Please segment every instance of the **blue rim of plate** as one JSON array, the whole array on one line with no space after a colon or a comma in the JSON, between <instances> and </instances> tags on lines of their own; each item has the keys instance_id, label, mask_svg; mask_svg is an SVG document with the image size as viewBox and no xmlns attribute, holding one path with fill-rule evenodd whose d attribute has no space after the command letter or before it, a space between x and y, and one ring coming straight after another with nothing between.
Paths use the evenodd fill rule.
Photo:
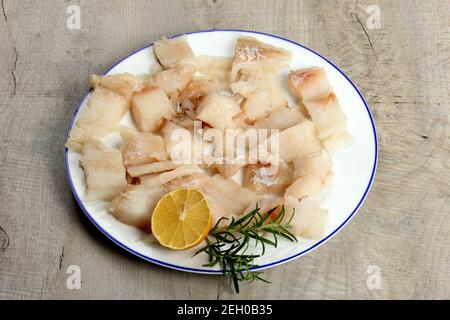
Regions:
<instances>
[{"instance_id":1,"label":"blue rim of plate","mask_svg":"<svg viewBox=\"0 0 450 320\"><path fill-rule=\"evenodd\" d=\"M347 81L351 84L358 94L364 104L370 119L373 131L375 151L375 156L370 180L364 192L362 197L355 208L342 224L326 237L321 240L310 247L296 254L278 261L252 268L252 270L261 270L282 264L300 257L313 250L332 238L336 234L350 221L359 209L366 198L373 183L376 171L378 158L378 143L376 130L372 115L368 106L361 93L349 78L339 68L326 58L314 51L300 44L288 39L278 36L262 32L240 29L209 29L179 34L170 38L175 38L184 35L218 32L238 32L263 35L286 41L307 50L321 58L332 66L345 77ZM69 168L68 159L68 149L65 147L65 157L66 175L73 194L78 204L84 213L93 224L107 237L116 244L129 252L147 261L176 270L206 274L221 274L222 270L216 270L200 269L185 267L169 263L152 258L142 254L128 247L116 239L98 224L88 211L83 204L74 187ZM80 101L69 122L66 134L66 142L75 118L80 108L90 93L90 89ZM134 51L111 66L104 74L106 74L120 63L137 53L148 48L152 47L153 43Z\"/></svg>"}]
</instances>

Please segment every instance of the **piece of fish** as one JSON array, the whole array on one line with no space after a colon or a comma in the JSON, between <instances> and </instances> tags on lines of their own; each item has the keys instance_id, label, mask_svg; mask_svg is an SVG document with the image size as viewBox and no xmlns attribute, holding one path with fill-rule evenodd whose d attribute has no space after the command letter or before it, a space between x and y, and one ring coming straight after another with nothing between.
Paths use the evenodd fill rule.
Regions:
<instances>
[{"instance_id":1,"label":"piece of fish","mask_svg":"<svg viewBox=\"0 0 450 320\"><path fill-rule=\"evenodd\" d=\"M204 148L204 154L208 154L210 158L203 158L208 160L207 165L209 165L211 169L217 170L220 174L226 178L230 178L237 174L239 170L247 164L246 143L245 139L238 140L238 132L244 133L244 131L238 131L228 132L224 134L220 131L219 132L215 129L205 129L203 136L204 142L210 142L209 148ZM215 130L218 135L212 134L210 135L211 130Z\"/></svg>"},{"instance_id":2,"label":"piece of fish","mask_svg":"<svg viewBox=\"0 0 450 320\"><path fill-rule=\"evenodd\" d=\"M293 178L294 182L285 190L285 199L301 199L305 197L314 195L326 189L330 184L333 178L332 163L330 156L325 148L321 150L321 151L315 154L303 155L294 160L294 167Z\"/></svg>"},{"instance_id":3,"label":"piece of fish","mask_svg":"<svg viewBox=\"0 0 450 320\"><path fill-rule=\"evenodd\" d=\"M211 178L208 174L200 172L195 173L178 177L162 185L162 189L167 193L179 188L183 187L190 188L195 188L199 189Z\"/></svg>"},{"instance_id":4,"label":"piece of fish","mask_svg":"<svg viewBox=\"0 0 450 320\"><path fill-rule=\"evenodd\" d=\"M245 98L242 103L242 108L248 122L252 123L264 117L272 111L282 107L287 106L287 98L281 83L280 72L283 67L287 65L291 57L288 51L261 42L251 37L240 37L237 42L230 76L231 80L231 88L234 94L240 95Z\"/></svg>"},{"instance_id":5,"label":"piece of fish","mask_svg":"<svg viewBox=\"0 0 450 320\"><path fill-rule=\"evenodd\" d=\"M206 78L202 78L200 77L195 79L184 88L180 93L180 101L183 101L187 99L191 101L197 105L198 100L203 97L209 94L209 93L218 89L217 84L213 80Z\"/></svg>"},{"instance_id":6,"label":"piece of fish","mask_svg":"<svg viewBox=\"0 0 450 320\"><path fill-rule=\"evenodd\" d=\"M240 169L242 169L244 165L238 164L214 164L212 167L212 168L217 170L222 176L226 178L230 178L234 176L238 173Z\"/></svg>"},{"instance_id":7,"label":"piece of fish","mask_svg":"<svg viewBox=\"0 0 450 320\"><path fill-rule=\"evenodd\" d=\"M119 220L124 223L146 231L150 231L150 224L153 211L161 197L165 194L158 184L146 183L142 183L139 185L131 185L125 188L118 196L114 198L108 210Z\"/></svg>"},{"instance_id":8,"label":"piece of fish","mask_svg":"<svg viewBox=\"0 0 450 320\"><path fill-rule=\"evenodd\" d=\"M131 177L138 177L150 174L159 173L172 170L177 168L179 166L169 160L165 160L167 161L156 162L145 164L131 166L127 167L127 171Z\"/></svg>"},{"instance_id":9,"label":"piece of fish","mask_svg":"<svg viewBox=\"0 0 450 320\"><path fill-rule=\"evenodd\" d=\"M280 162L278 165L272 164L254 164L246 166L244 173L244 181L243 185L253 191L260 195L275 194L283 194L286 187L290 185L292 181L292 171L284 162Z\"/></svg>"},{"instance_id":10,"label":"piece of fish","mask_svg":"<svg viewBox=\"0 0 450 320\"><path fill-rule=\"evenodd\" d=\"M330 93L317 99L309 100L303 102L317 128L318 136L321 141L325 141L335 135L346 132L347 120L345 115L340 107L339 103L335 94L334 93Z\"/></svg>"},{"instance_id":11,"label":"piece of fish","mask_svg":"<svg viewBox=\"0 0 450 320\"><path fill-rule=\"evenodd\" d=\"M289 200L297 199L298 200L306 197L311 196L325 189L327 185L328 180L323 178L318 174L309 174L295 180L285 191L285 198Z\"/></svg>"},{"instance_id":12,"label":"piece of fish","mask_svg":"<svg viewBox=\"0 0 450 320\"><path fill-rule=\"evenodd\" d=\"M173 170L165 172L140 176L139 179L141 183L148 184L163 186L170 183L172 181L176 181L176 179L192 175L205 173L203 169L202 169L196 165L184 165L178 167Z\"/></svg>"},{"instance_id":13,"label":"piece of fish","mask_svg":"<svg viewBox=\"0 0 450 320\"><path fill-rule=\"evenodd\" d=\"M227 179L218 174L216 174L203 185L200 189L205 196L212 211L213 219L213 225L222 217L240 216L246 208L256 199L255 193L247 188L241 187L238 183L231 179Z\"/></svg>"},{"instance_id":14,"label":"piece of fish","mask_svg":"<svg viewBox=\"0 0 450 320\"><path fill-rule=\"evenodd\" d=\"M277 107L281 107L287 105L287 101L285 99L281 105L275 107L271 102L271 98L273 97L273 92L265 88L256 88L254 91L247 95L245 100L243 101L242 106L243 112L248 123L253 124L259 119L266 117L271 111ZM236 90L235 93L239 93ZM236 86L233 87L236 88Z\"/></svg>"},{"instance_id":15,"label":"piece of fish","mask_svg":"<svg viewBox=\"0 0 450 320\"><path fill-rule=\"evenodd\" d=\"M323 142L324 147L328 150L328 151L333 152L340 149L341 148L352 143L353 141L353 137L346 131L343 131L336 133L326 138Z\"/></svg>"},{"instance_id":16,"label":"piece of fish","mask_svg":"<svg viewBox=\"0 0 450 320\"><path fill-rule=\"evenodd\" d=\"M130 126L120 125L120 124L115 127L115 131L118 132L123 142L125 142L133 138L137 135L139 134L139 132L136 128L128 127Z\"/></svg>"},{"instance_id":17,"label":"piece of fish","mask_svg":"<svg viewBox=\"0 0 450 320\"><path fill-rule=\"evenodd\" d=\"M158 184L163 185L178 178L198 173L204 173L204 172L201 168L196 165L184 165L182 166L176 168L176 169L166 172L161 173L158 178Z\"/></svg>"},{"instance_id":18,"label":"piece of fish","mask_svg":"<svg viewBox=\"0 0 450 320\"><path fill-rule=\"evenodd\" d=\"M232 58L227 57L215 56L210 56L202 55L197 57L196 62L197 60L198 71L204 76L205 76L215 83L220 89L225 90L229 90L230 84L230 75L232 63Z\"/></svg>"},{"instance_id":19,"label":"piece of fish","mask_svg":"<svg viewBox=\"0 0 450 320\"><path fill-rule=\"evenodd\" d=\"M278 135L279 140L278 153L279 157L287 163L291 162L299 156L313 154L321 151L323 147L316 134L316 127L312 121L305 119L298 124L282 131ZM273 144L277 143L273 135L268 139L272 139Z\"/></svg>"},{"instance_id":20,"label":"piece of fish","mask_svg":"<svg viewBox=\"0 0 450 320\"><path fill-rule=\"evenodd\" d=\"M97 87L92 93L88 101L86 109L83 112L72 128L67 142L66 147L75 152L81 152L83 144L91 140L99 140L113 130L127 110L129 109L129 103L126 98L118 94L111 90L100 87Z\"/></svg>"},{"instance_id":21,"label":"piece of fish","mask_svg":"<svg viewBox=\"0 0 450 320\"><path fill-rule=\"evenodd\" d=\"M163 67L167 69L175 66L179 63L183 61L190 60L194 60L195 56L187 40L187 36L183 36L172 39L165 39L154 42L153 49L155 55Z\"/></svg>"},{"instance_id":22,"label":"piece of fish","mask_svg":"<svg viewBox=\"0 0 450 320\"><path fill-rule=\"evenodd\" d=\"M259 120L254 123L253 127L259 129L274 129L283 130L291 127L301 122L305 117L298 107L293 108L287 107L283 107L272 112L267 116Z\"/></svg>"},{"instance_id":23,"label":"piece of fish","mask_svg":"<svg viewBox=\"0 0 450 320\"><path fill-rule=\"evenodd\" d=\"M325 70L323 68L313 67L312 68L300 69L295 71L291 71L288 76L288 87L291 94L295 96L299 101L305 101L322 97L326 95L331 91L331 87L327 78Z\"/></svg>"},{"instance_id":24,"label":"piece of fish","mask_svg":"<svg viewBox=\"0 0 450 320\"><path fill-rule=\"evenodd\" d=\"M236 116L241 112L240 107L232 98L224 96L215 92L211 92L200 101L199 107L196 114L196 119L200 120L206 123L212 127L220 130L224 130L228 128L233 128L236 126L232 118Z\"/></svg>"},{"instance_id":25,"label":"piece of fish","mask_svg":"<svg viewBox=\"0 0 450 320\"><path fill-rule=\"evenodd\" d=\"M164 70L156 74L153 81L159 87L163 89L168 96L172 95L176 92L181 92L193 79L194 75L197 71L197 67L193 64L189 63L180 63L170 69Z\"/></svg>"},{"instance_id":26,"label":"piece of fish","mask_svg":"<svg viewBox=\"0 0 450 320\"><path fill-rule=\"evenodd\" d=\"M317 174L326 179L330 177L333 173L332 164L332 160L329 154L326 149L323 149L318 153L306 155L301 156L293 161L294 167L293 178L296 179L300 178L309 174Z\"/></svg>"},{"instance_id":27,"label":"piece of fish","mask_svg":"<svg viewBox=\"0 0 450 320\"><path fill-rule=\"evenodd\" d=\"M239 64L245 63L265 61L269 61L274 63L279 62L285 64L289 62L291 58L291 53L287 50L270 45L262 42L252 37L246 36L240 36L237 41L234 54L233 61L233 67L235 67Z\"/></svg>"},{"instance_id":28,"label":"piece of fish","mask_svg":"<svg viewBox=\"0 0 450 320\"><path fill-rule=\"evenodd\" d=\"M312 120L316 124L319 139L329 151L334 151L351 142L351 136L346 132L347 121L346 117L340 106L336 95L331 91L331 87L328 81L325 70L321 68L314 67L314 68L301 69L291 72L288 77L288 86L291 93L300 100L307 110Z\"/></svg>"},{"instance_id":29,"label":"piece of fish","mask_svg":"<svg viewBox=\"0 0 450 320\"><path fill-rule=\"evenodd\" d=\"M283 221L287 223L292 216L292 219L290 223L293 227L289 230L295 235L306 239L315 240L322 239L326 234L328 212L326 209L320 208L316 202L308 198L305 198L293 204L286 203L285 208L286 212Z\"/></svg>"},{"instance_id":30,"label":"piece of fish","mask_svg":"<svg viewBox=\"0 0 450 320\"><path fill-rule=\"evenodd\" d=\"M140 176L139 179L140 184L152 185L156 185L160 186L161 185L160 180L160 174L158 173L153 173L155 174L151 174Z\"/></svg>"},{"instance_id":31,"label":"piece of fish","mask_svg":"<svg viewBox=\"0 0 450 320\"><path fill-rule=\"evenodd\" d=\"M80 162L85 174L86 190L84 201L109 200L113 199L127 184L125 168L123 167L122 155L119 150L105 147L100 141L93 140L83 145L82 154Z\"/></svg>"},{"instance_id":32,"label":"piece of fish","mask_svg":"<svg viewBox=\"0 0 450 320\"><path fill-rule=\"evenodd\" d=\"M105 75L101 76L95 75L95 74L91 76L90 83L93 88L102 87L113 91L125 97L129 102L133 93L133 92L141 89L145 82L143 77L136 76L128 73L123 74Z\"/></svg>"},{"instance_id":33,"label":"piece of fish","mask_svg":"<svg viewBox=\"0 0 450 320\"><path fill-rule=\"evenodd\" d=\"M152 132L161 128L164 123L164 119L171 119L174 112L171 102L162 89L155 87L147 87L134 93L131 100L131 110L132 116L139 130L145 132Z\"/></svg>"},{"instance_id":34,"label":"piece of fish","mask_svg":"<svg viewBox=\"0 0 450 320\"><path fill-rule=\"evenodd\" d=\"M253 123L258 120L265 117L272 111L283 107L287 107L288 104L286 95L284 89L281 85L281 77L279 73L279 69L272 70L267 68L264 66L255 65L241 70L239 79L231 84L231 88L233 93L244 98L241 104L246 119L249 123Z\"/></svg>"},{"instance_id":35,"label":"piece of fish","mask_svg":"<svg viewBox=\"0 0 450 320\"><path fill-rule=\"evenodd\" d=\"M123 155L124 163L125 167L142 165L151 163L159 161L163 161L168 159L168 155L166 151L164 141L162 137L151 133L141 133L136 135L132 138L122 144L121 149Z\"/></svg>"},{"instance_id":36,"label":"piece of fish","mask_svg":"<svg viewBox=\"0 0 450 320\"><path fill-rule=\"evenodd\" d=\"M251 138L256 139L257 135L255 131L252 132L244 130L241 130L241 128L236 128L236 130L227 130L226 132L220 131L214 128L204 128L203 131L203 136L202 136L204 140L212 143L212 151L216 157L222 159L221 163L231 163L224 160L237 160L237 158L244 160L245 151L248 145L249 136L251 135Z\"/></svg>"},{"instance_id":37,"label":"piece of fish","mask_svg":"<svg viewBox=\"0 0 450 320\"><path fill-rule=\"evenodd\" d=\"M176 124L171 121L166 121L164 126L161 131L164 140L167 153L172 161L177 164L190 164L194 163L193 153L194 151L194 136L192 131L188 130L183 127Z\"/></svg>"}]
</instances>

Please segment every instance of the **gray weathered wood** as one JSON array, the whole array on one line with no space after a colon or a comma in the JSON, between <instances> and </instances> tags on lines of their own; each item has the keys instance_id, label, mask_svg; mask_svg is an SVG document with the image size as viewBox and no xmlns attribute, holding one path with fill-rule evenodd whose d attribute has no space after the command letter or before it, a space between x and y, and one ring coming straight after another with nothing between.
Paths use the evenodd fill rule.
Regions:
<instances>
[{"instance_id":1,"label":"gray weathered wood","mask_svg":"<svg viewBox=\"0 0 450 320\"><path fill-rule=\"evenodd\" d=\"M250 299L271 298L450 298L450 196L449 86L450 80L450 3L446 1L353 1L348 0L328 1L233 1L213 0L167 1L86 1L25 1L3 0L0 24L0 299L87 298L143 299L148 298L246 298ZM337 64L360 88L372 109L379 134L380 154L378 173L371 193L357 216L343 231L324 246L299 260L267 271L266 276L273 284L256 283L243 287L240 295L233 294L227 282L220 277L191 274L169 270L145 262L121 250L100 234L82 214L73 201L65 176L63 160L63 149L66 125L78 101L87 87L89 74L101 72L119 58L161 36L209 28L241 28L273 33L301 43L323 54ZM66 9L69 4L79 4L81 8L81 30L69 30L66 26ZM68 290L66 268L71 264L81 266L82 290ZM366 285L368 265L377 265L381 270L381 289L370 291ZM373 3L381 8L381 29L368 29L366 7Z\"/></svg>"}]
</instances>

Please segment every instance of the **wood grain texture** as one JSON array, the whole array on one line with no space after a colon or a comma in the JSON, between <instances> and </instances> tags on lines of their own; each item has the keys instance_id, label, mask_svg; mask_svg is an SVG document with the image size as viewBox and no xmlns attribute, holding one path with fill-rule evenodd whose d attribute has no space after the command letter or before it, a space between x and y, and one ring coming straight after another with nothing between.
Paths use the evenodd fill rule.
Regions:
<instances>
[{"instance_id":1,"label":"wood grain texture","mask_svg":"<svg viewBox=\"0 0 450 320\"><path fill-rule=\"evenodd\" d=\"M450 298L450 140L449 126L450 84L450 1L329 0L279 1L258 0L252 1L197 0L183 1L110 0L92 1L26 1L2 0L0 19L0 197L0 299L79 299L83 298L140 299L204 298L209 299L278 299ZM144 262L120 249L102 235L83 215L75 204L66 181L63 160L63 148L66 126L79 99L87 89L87 79L90 74L101 72L124 55L162 36L210 28L242 28L272 33L301 43L321 53L335 63L355 82L371 107L379 134L380 155L377 175L373 188L361 210L347 227L324 246L300 259L267 271L266 276L273 284L255 283L244 286L240 295L234 295L227 281L218 276L206 276L173 271ZM81 6L81 30L69 30L66 26L66 9L71 3ZM79 265L82 273L81 290L68 290L66 268L70 265ZM381 9L381 28L373 30L366 27L366 7L374 3ZM366 285L368 265L378 265L381 270L381 289L369 290Z\"/></svg>"}]
</instances>

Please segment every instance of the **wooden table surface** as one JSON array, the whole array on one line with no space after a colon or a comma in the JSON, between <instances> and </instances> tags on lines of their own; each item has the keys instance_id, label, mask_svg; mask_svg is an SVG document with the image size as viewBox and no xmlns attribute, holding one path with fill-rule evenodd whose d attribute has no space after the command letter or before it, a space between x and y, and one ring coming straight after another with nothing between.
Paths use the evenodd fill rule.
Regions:
<instances>
[{"instance_id":1,"label":"wooden table surface","mask_svg":"<svg viewBox=\"0 0 450 320\"><path fill-rule=\"evenodd\" d=\"M52 1L1 0L0 35L0 299L79 299L83 298L140 299L202 298L209 299L285 299L450 298L450 143L449 139L450 27L450 1L386 1L382 0L292 1L226 1L222 0L158 1L86 0ZM120 249L99 232L83 215L74 202L65 175L63 148L67 124L80 98L87 89L89 74L102 72L120 58L162 36L211 28L240 28L272 33L303 44L323 54L343 70L361 90L373 113L379 136L380 157L375 183L363 207L346 228L325 245L304 257L265 272L273 284L257 283L243 286L241 294L234 294L226 280L219 276L207 276L174 271L145 262ZM66 285L67 267L75 264L81 268L81 290L69 290ZM81 22L80 29L68 29L68 5L79 5ZM381 26L374 28L372 13L378 9Z\"/></svg>"}]
</instances>

